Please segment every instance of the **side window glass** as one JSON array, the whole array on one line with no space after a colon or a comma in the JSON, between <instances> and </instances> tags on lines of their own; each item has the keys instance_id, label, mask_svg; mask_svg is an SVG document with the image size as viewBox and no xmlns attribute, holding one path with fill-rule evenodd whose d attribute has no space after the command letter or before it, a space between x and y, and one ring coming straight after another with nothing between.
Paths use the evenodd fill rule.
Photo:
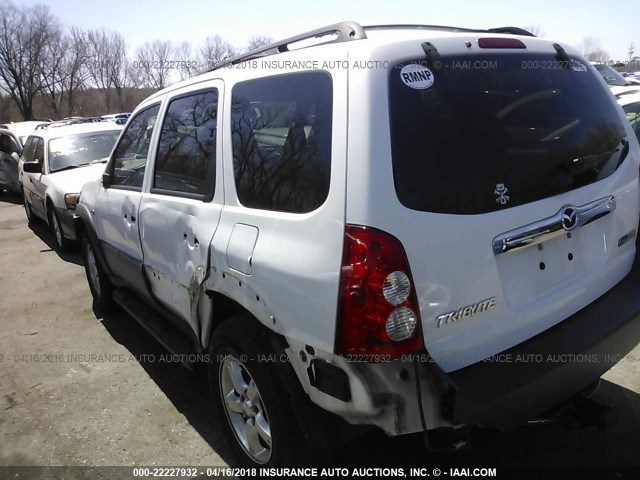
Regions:
<instances>
[{"instance_id":1,"label":"side window glass","mask_svg":"<svg viewBox=\"0 0 640 480\"><path fill-rule=\"evenodd\" d=\"M210 90L175 99L170 102L161 130L154 174L153 192L170 194L175 192L207 197L213 194L215 179L215 158L218 94L217 90Z\"/></svg>"},{"instance_id":2,"label":"side window glass","mask_svg":"<svg viewBox=\"0 0 640 480\"><path fill-rule=\"evenodd\" d=\"M39 138L38 137L35 150L34 159L40 162L44 162L44 143L43 139Z\"/></svg>"},{"instance_id":3,"label":"side window glass","mask_svg":"<svg viewBox=\"0 0 640 480\"><path fill-rule=\"evenodd\" d=\"M12 136L8 134L0 134L0 152L4 153L10 156L13 152L19 152L20 150Z\"/></svg>"},{"instance_id":4,"label":"side window glass","mask_svg":"<svg viewBox=\"0 0 640 480\"><path fill-rule=\"evenodd\" d=\"M142 188L148 152L153 131L160 108L159 104L141 111L132 119L114 152L114 160L111 169L112 176L111 185L118 186L124 186Z\"/></svg>"},{"instance_id":5,"label":"side window glass","mask_svg":"<svg viewBox=\"0 0 640 480\"><path fill-rule=\"evenodd\" d=\"M35 157L35 150L37 142L36 141L36 137L28 137L23 152L23 157L24 161L34 161Z\"/></svg>"},{"instance_id":6,"label":"side window glass","mask_svg":"<svg viewBox=\"0 0 640 480\"><path fill-rule=\"evenodd\" d=\"M309 212L317 208L326 200L329 190L331 162L332 98L332 78L327 72L314 71L268 77L237 83L232 92L232 134L234 173L238 198L243 205L254 208L297 213Z\"/></svg>"},{"instance_id":7,"label":"side window glass","mask_svg":"<svg viewBox=\"0 0 640 480\"><path fill-rule=\"evenodd\" d=\"M9 135L7 139L8 141L8 153L10 154L15 152L16 153L20 153L21 149L18 144L14 139L14 138L10 136Z\"/></svg>"},{"instance_id":8,"label":"side window glass","mask_svg":"<svg viewBox=\"0 0 640 480\"><path fill-rule=\"evenodd\" d=\"M39 163L41 173L44 172L44 140L41 138L35 138L35 145L34 160L37 160Z\"/></svg>"}]
</instances>

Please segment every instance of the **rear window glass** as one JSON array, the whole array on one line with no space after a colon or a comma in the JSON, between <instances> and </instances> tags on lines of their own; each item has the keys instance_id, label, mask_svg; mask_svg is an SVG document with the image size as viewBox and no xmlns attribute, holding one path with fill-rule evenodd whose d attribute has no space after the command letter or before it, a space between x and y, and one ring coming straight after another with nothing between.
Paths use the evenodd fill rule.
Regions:
<instances>
[{"instance_id":1,"label":"rear window glass","mask_svg":"<svg viewBox=\"0 0 640 480\"><path fill-rule=\"evenodd\" d=\"M411 63L425 64L424 58L408 62L390 71L389 88L391 139L394 179L397 195L402 204L412 209L439 213L478 214L516 206L552 196L593 183L610 175L618 168L628 150L624 127L609 93L596 76L582 64L573 63L574 68L564 70L552 55L511 55L442 57L443 68L432 70L433 83L423 81L412 88L401 76L402 66Z\"/></svg>"}]
</instances>

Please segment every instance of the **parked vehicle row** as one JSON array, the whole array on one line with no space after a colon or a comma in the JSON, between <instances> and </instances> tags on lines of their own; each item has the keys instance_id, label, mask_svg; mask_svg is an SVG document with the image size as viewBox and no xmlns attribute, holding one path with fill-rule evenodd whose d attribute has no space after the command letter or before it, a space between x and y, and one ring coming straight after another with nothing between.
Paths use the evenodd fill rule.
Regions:
<instances>
[{"instance_id":1,"label":"parked vehicle row","mask_svg":"<svg viewBox=\"0 0 640 480\"><path fill-rule=\"evenodd\" d=\"M120 125L124 125L128 119L131 114L132 113L118 113L116 114L102 115L101 118L105 120L111 121L115 123Z\"/></svg>"},{"instance_id":2,"label":"parked vehicle row","mask_svg":"<svg viewBox=\"0 0 640 480\"><path fill-rule=\"evenodd\" d=\"M95 117L68 117L58 121L47 120L19 122L0 125L0 194L5 190L15 194L23 194L23 188L20 177L18 164L28 137L33 132L41 130L48 130L66 126L108 121L107 125L115 124L121 126L125 124L129 114L124 113L112 115L113 118ZM65 130L59 132L54 136L65 136ZM101 127L95 129L100 132ZM49 134L42 134L48 136Z\"/></svg>"}]
</instances>

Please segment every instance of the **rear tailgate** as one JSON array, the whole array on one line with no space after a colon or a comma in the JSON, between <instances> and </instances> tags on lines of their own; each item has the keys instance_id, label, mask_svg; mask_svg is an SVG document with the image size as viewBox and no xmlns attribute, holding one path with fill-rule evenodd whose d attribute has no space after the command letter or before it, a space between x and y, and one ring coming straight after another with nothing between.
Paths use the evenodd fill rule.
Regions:
<instances>
[{"instance_id":1,"label":"rear tailgate","mask_svg":"<svg viewBox=\"0 0 640 480\"><path fill-rule=\"evenodd\" d=\"M390 149L372 139L369 152L362 148L350 151L349 177L369 176L380 188L367 200L373 205L366 210L350 209L347 213L348 222L369 224L394 234L405 247L419 300L425 347L444 372L451 372L513 347L562 321L602 295L627 275L633 262L639 210L638 147L623 116L596 71L581 58L559 56L550 42L522 37L523 48L479 49L478 34L429 41L436 52L425 56L421 42L407 43L404 55L393 59L402 63L388 71L389 125L370 126L375 138L387 127L391 135ZM380 205L384 184L382 167L386 153L391 157L394 200ZM370 171L355 172L358 155L370 154ZM350 110L356 118L361 111L350 98Z\"/></svg>"}]
</instances>

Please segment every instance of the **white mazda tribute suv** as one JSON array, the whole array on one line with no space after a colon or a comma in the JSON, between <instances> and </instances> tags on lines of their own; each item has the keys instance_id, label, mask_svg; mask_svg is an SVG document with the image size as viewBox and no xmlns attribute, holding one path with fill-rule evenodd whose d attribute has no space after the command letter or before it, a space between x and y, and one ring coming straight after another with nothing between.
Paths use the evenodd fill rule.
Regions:
<instances>
[{"instance_id":1,"label":"white mazda tribute suv","mask_svg":"<svg viewBox=\"0 0 640 480\"><path fill-rule=\"evenodd\" d=\"M319 462L327 450L361 426L376 427L393 436L423 431L429 445L457 447L465 426L480 425L505 429L545 417L550 409L587 390L640 340L640 279L634 266L640 200L638 178L640 151L635 135L599 73L574 49L512 28L483 30L422 26L364 27L350 21L310 32L237 57L211 71L158 92L137 106L116 146L101 181L85 185L76 209L88 280L96 305L107 310L115 301L187 365L195 358L206 364L221 425L241 464L253 466Z\"/></svg>"}]
</instances>

